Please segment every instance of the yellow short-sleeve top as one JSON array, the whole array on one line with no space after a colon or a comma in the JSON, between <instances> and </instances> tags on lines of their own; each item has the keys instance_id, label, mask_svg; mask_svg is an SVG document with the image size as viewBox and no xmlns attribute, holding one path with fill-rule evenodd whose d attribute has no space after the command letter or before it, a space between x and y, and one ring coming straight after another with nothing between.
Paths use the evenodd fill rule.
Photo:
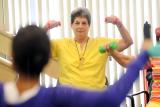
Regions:
<instances>
[{"instance_id":1,"label":"yellow short-sleeve top","mask_svg":"<svg viewBox=\"0 0 160 107\"><path fill-rule=\"evenodd\" d=\"M83 49L80 48L80 44L79 43L74 41L74 39L68 38L64 38L62 39L53 40L51 41L52 47L52 57L58 61L60 65L60 75L59 80L60 84L74 86L74 87L92 89L103 89L105 86L106 79L105 76L105 68L108 56L108 52L103 54L98 51L100 45L104 45L105 43L109 43L114 41L118 41L118 39L98 38L89 38L88 42L83 47ZM83 59L81 62L80 57L83 57Z\"/></svg>"}]
</instances>

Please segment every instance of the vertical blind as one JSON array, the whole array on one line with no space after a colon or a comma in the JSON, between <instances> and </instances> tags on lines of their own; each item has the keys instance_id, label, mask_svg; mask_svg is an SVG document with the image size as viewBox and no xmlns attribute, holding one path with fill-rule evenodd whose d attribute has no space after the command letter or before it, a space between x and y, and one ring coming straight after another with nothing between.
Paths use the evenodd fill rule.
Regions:
<instances>
[{"instance_id":1,"label":"vertical blind","mask_svg":"<svg viewBox=\"0 0 160 107\"><path fill-rule=\"evenodd\" d=\"M155 44L156 40L154 30L160 23L160 0L0 0L0 27L7 31L12 33L16 33L20 26L24 26L28 24L35 24L39 26L43 26L47 21L52 19L61 21L62 26L51 30L49 32L51 39L66 37L73 37L73 33L70 27L70 14L73 9L81 6L86 7L90 10L92 17L91 28L90 26L89 36L95 37L120 38L121 36L118 30L115 25L110 24L106 24L104 21L105 16L109 16L114 15L120 18L126 28L127 28L133 39L134 43L130 48L126 49L123 53L127 55L131 55L135 56L140 52L141 44L143 41L143 24L147 21L151 24L152 38ZM110 85L111 85L121 77L125 73L125 69L120 66L113 58L109 57L109 60L106 66L106 76L108 77ZM133 88L129 93L134 93L144 89L143 84L143 72L140 72L140 78L134 83ZM55 86L54 80L44 74L41 78L41 84L47 85L51 84ZM140 104L145 105L142 99L145 97L143 95L136 98L136 107L140 107ZM129 100L126 100L121 106L127 105L129 107Z\"/></svg>"}]
</instances>

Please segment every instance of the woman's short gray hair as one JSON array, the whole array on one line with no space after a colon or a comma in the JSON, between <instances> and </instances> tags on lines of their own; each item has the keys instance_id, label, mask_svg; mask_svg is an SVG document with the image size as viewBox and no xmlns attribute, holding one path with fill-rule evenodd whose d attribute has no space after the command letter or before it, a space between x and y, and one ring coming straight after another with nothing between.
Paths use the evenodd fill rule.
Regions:
<instances>
[{"instance_id":1,"label":"woman's short gray hair","mask_svg":"<svg viewBox=\"0 0 160 107\"><path fill-rule=\"evenodd\" d=\"M87 19L89 26L91 22L91 15L88 9L84 7L80 7L76 8L76 9L72 11L71 16L71 23L72 25L76 17L85 17Z\"/></svg>"}]
</instances>

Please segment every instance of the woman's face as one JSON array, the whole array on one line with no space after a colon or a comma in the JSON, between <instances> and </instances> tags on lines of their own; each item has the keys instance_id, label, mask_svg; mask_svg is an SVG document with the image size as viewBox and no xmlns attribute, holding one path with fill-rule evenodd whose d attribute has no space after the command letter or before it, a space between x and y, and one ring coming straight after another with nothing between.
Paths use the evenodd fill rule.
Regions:
<instances>
[{"instance_id":1,"label":"woman's face","mask_svg":"<svg viewBox=\"0 0 160 107\"><path fill-rule=\"evenodd\" d=\"M84 17L76 17L74 21L71 25L72 28L75 36L83 36L81 37L85 36L88 36L89 27L90 27L86 18Z\"/></svg>"}]
</instances>

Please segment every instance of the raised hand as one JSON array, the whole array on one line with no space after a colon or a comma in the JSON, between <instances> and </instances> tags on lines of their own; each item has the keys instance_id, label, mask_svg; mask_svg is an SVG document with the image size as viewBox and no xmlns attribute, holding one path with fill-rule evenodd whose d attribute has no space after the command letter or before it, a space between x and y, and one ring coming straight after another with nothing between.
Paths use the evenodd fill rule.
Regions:
<instances>
[{"instance_id":1,"label":"raised hand","mask_svg":"<svg viewBox=\"0 0 160 107\"><path fill-rule=\"evenodd\" d=\"M160 37L160 27L157 27L155 31L156 36Z\"/></svg>"},{"instance_id":2,"label":"raised hand","mask_svg":"<svg viewBox=\"0 0 160 107\"><path fill-rule=\"evenodd\" d=\"M55 27L57 27L61 25L60 21L53 20L49 20L49 22L48 20L44 27L47 31Z\"/></svg>"},{"instance_id":3,"label":"raised hand","mask_svg":"<svg viewBox=\"0 0 160 107\"><path fill-rule=\"evenodd\" d=\"M150 49L153 45L153 43L151 39L146 39L148 38L144 39L143 44L142 42L141 50L146 50Z\"/></svg>"},{"instance_id":4,"label":"raised hand","mask_svg":"<svg viewBox=\"0 0 160 107\"><path fill-rule=\"evenodd\" d=\"M118 27L122 26L122 22L121 21L118 17L114 16L109 16L111 17L105 17L105 22L107 23L111 23L117 25Z\"/></svg>"},{"instance_id":5,"label":"raised hand","mask_svg":"<svg viewBox=\"0 0 160 107\"><path fill-rule=\"evenodd\" d=\"M156 40L159 44L160 42L160 27L157 27L155 31L156 35Z\"/></svg>"}]
</instances>

